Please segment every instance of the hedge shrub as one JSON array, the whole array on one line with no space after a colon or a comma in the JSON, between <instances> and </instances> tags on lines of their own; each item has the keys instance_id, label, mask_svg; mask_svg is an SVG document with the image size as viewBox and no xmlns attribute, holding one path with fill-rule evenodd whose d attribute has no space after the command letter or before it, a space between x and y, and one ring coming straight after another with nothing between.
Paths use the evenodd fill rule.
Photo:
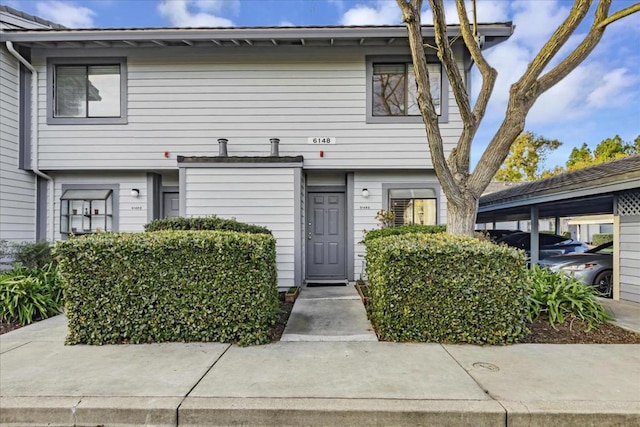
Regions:
<instances>
[{"instance_id":1,"label":"hedge shrub","mask_svg":"<svg viewBox=\"0 0 640 427\"><path fill-rule=\"evenodd\" d=\"M413 224L409 225L406 225L394 227L375 229L366 232L364 240L365 243L373 239L395 235L412 234L416 233L425 234L442 233L446 232L446 225L426 225Z\"/></svg>"},{"instance_id":2,"label":"hedge shrub","mask_svg":"<svg viewBox=\"0 0 640 427\"><path fill-rule=\"evenodd\" d=\"M157 219L153 220L144 226L147 232L174 230L215 230L232 231L259 234L271 234L270 230L261 226L239 222L234 219L225 219L214 216L202 217L185 218L181 217Z\"/></svg>"},{"instance_id":3,"label":"hedge shrub","mask_svg":"<svg viewBox=\"0 0 640 427\"><path fill-rule=\"evenodd\" d=\"M270 327L275 323L279 305L278 300L275 251L275 240L270 235L215 231L164 231L153 233L123 233L86 235L59 242L55 245L55 254L60 258L60 268L65 292L66 312L69 322L68 344L93 344L207 341L234 342L244 345L268 343Z\"/></svg>"},{"instance_id":4,"label":"hedge shrub","mask_svg":"<svg viewBox=\"0 0 640 427\"><path fill-rule=\"evenodd\" d=\"M497 245L469 237L437 233L433 234L412 234L371 239L366 242L366 263L370 289L369 315L382 340L451 343L500 344L517 342L526 334L527 305L526 260L524 253L504 245Z\"/></svg>"},{"instance_id":5,"label":"hedge shrub","mask_svg":"<svg viewBox=\"0 0 640 427\"><path fill-rule=\"evenodd\" d=\"M595 246L599 246L606 243L614 241L613 240L613 234L609 233L600 233L598 234L594 234L592 237L592 244Z\"/></svg>"}]
</instances>

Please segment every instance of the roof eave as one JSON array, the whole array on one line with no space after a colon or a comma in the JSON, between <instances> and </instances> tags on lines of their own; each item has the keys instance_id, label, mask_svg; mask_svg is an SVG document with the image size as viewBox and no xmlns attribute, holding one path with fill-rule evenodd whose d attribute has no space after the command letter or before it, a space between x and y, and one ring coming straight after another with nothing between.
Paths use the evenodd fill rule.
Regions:
<instances>
[{"instance_id":1,"label":"roof eave","mask_svg":"<svg viewBox=\"0 0 640 427\"><path fill-rule=\"evenodd\" d=\"M402 26L379 26L377 27L299 27L239 28L177 28L147 29L111 29L41 30L8 31L0 33L0 41L10 41L16 43L76 42L113 41L178 41L187 39L195 41L216 39L217 40L228 40L247 39L251 40L328 39L407 38L406 27ZM487 38L503 41L510 37L513 32L513 25L509 23L499 23L495 24L482 24L478 26L479 33ZM434 37L434 32L432 26L423 26L423 37ZM459 26L449 26L449 32L459 32Z\"/></svg>"}]
</instances>

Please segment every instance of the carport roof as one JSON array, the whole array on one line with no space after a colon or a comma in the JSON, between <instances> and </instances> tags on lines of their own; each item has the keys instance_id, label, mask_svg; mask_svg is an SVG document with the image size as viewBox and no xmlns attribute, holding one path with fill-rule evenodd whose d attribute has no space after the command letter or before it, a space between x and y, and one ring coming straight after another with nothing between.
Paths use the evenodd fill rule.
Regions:
<instances>
[{"instance_id":1,"label":"carport roof","mask_svg":"<svg viewBox=\"0 0 640 427\"><path fill-rule=\"evenodd\" d=\"M616 193L640 187L640 154L626 158L536 181L486 195L480 199L478 218L478 223L496 221L507 221L529 218L531 207L538 206L540 217L546 217L609 213L613 213L613 198Z\"/></svg>"}]
</instances>

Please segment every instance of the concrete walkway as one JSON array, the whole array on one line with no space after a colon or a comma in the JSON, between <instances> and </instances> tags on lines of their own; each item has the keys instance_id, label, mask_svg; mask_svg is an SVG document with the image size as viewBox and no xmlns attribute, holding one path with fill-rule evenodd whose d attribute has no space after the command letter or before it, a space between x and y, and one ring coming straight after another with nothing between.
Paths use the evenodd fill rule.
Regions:
<instances>
[{"instance_id":1,"label":"concrete walkway","mask_svg":"<svg viewBox=\"0 0 640 427\"><path fill-rule=\"evenodd\" d=\"M500 347L372 342L280 342L268 345L242 348L233 345L208 343L101 346L63 346L66 318L59 316L0 336L0 425L117 426L314 425L320 426L457 425L480 426L640 426L640 345L547 345L525 344Z\"/></svg>"},{"instance_id":2,"label":"concrete walkway","mask_svg":"<svg viewBox=\"0 0 640 427\"><path fill-rule=\"evenodd\" d=\"M626 329L640 333L640 304L626 301L616 301L604 298L598 298L608 311L615 318L611 323Z\"/></svg>"},{"instance_id":3,"label":"concrete walkway","mask_svg":"<svg viewBox=\"0 0 640 427\"><path fill-rule=\"evenodd\" d=\"M377 341L377 337L367 317L366 310L353 285L345 286L309 287L302 288L300 295L295 303L283 335L281 341L304 341L308 342L327 341Z\"/></svg>"}]
</instances>

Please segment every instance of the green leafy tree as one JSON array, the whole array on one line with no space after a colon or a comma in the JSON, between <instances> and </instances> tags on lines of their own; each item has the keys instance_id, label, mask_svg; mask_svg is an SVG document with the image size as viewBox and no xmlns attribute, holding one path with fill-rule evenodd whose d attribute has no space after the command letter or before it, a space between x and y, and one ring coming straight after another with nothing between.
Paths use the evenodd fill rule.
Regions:
<instances>
[{"instance_id":1,"label":"green leafy tree","mask_svg":"<svg viewBox=\"0 0 640 427\"><path fill-rule=\"evenodd\" d=\"M633 143L628 142L624 142L620 136L617 135L612 138L607 138L599 143L592 152L585 143L579 148L574 148L570 154L569 158L566 164L567 170L575 170L590 166L599 164L626 157L631 155L640 153L640 135L635 139Z\"/></svg>"},{"instance_id":2,"label":"green leafy tree","mask_svg":"<svg viewBox=\"0 0 640 427\"><path fill-rule=\"evenodd\" d=\"M495 179L499 181L512 182L529 181L541 178L540 169L546 158L548 153L556 149L563 144L557 140L550 140L528 131L519 135L511 146L509 154L502 166L495 175Z\"/></svg>"},{"instance_id":3,"label":"green leafy tree","mask_svg":"<svg viewBox=\"0 0 640 427\"><path fill-rule=\"evenodd\" d=\"M586 143L584 142L580 148L574 147L571 152L568 160L566 163L567 170L574 170L586 167L590 165L592 161L592 153Z\"/></svg>"}]
</instances>

